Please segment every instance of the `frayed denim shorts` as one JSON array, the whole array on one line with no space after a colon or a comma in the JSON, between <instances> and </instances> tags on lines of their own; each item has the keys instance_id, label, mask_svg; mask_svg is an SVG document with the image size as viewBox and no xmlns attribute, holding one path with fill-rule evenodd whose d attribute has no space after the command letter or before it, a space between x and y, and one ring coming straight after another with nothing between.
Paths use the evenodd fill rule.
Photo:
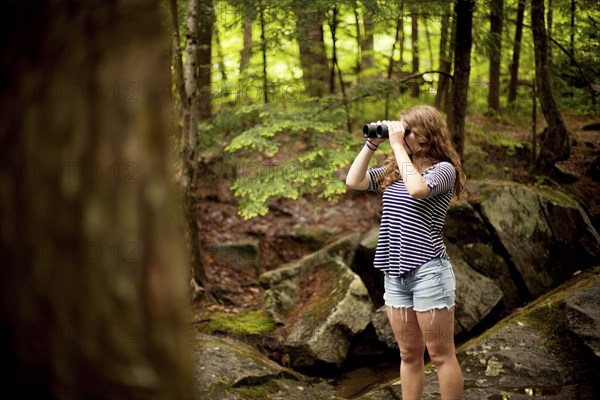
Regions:
<instances>
[{"instance_id":1,"label":"frayed denim shorts","mask_svg":"<svg viewBox=\"0 0 600 400\"><path fill-rule=\"evenodd\" d=\"M384 287L385 291L383 297L386 305L396 308L408 308L412 307L416 312L421 312L444 308L451 309L455 304L455 277L452 265L449 260L442 258L435 258L411 271L406 273L399 277L391 277L386 272L384 280Z\"/></svg>"}]
</instances>

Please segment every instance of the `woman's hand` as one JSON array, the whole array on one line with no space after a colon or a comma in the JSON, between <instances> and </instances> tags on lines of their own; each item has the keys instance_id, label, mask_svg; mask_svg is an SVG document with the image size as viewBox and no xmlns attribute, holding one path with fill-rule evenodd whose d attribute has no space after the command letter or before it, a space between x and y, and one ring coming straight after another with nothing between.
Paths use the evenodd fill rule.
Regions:
<instances>
[{"instance_id":1,"label":"woman's hand","mask_svg":"<svg viewBox=\"0 0 600 400\"><path fill-rule=\"evenodd\" d=\"M400 146L402 148L404 148L404 144L405 128L404 124L400 121L385 121L381 122L388 126L390 145L393 148Z\"/></svg>"}]
</instances>

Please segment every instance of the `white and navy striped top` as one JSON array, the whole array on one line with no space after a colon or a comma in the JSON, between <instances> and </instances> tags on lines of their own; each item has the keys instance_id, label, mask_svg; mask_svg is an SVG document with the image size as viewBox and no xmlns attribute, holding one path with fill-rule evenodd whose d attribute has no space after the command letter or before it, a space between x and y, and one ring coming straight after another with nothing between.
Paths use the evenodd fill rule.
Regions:
<instances>
[{"instance_id":1,"label":"white and navy striped top","mask_svg":"<svg viewBox=\"0 0 600 400\"><path fill-rule=\"evenodd\" d=\"M382 195L383 209L376 252L374 262L374 266L392 276L399 276L437 257L449 259L443 240L443 225L452 195L457 172L450 162L439 162L424 171L422 175L429 189L429 193L425 199L417 199L410 196L402 179L398 180L384 190ZM368 190L377 190L381 179L385 172L383 167L368 169L369 183Z\"/></svg>"}]
</instances>

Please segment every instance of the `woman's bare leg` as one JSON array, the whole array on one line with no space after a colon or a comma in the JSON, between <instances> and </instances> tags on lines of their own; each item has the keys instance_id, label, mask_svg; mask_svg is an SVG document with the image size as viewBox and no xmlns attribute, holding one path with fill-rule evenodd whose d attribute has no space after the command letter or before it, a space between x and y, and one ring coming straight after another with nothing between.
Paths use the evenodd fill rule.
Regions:
<instances>
[{"instance_id":1,"label":"woman's bare leg","mask_svg":"<svg viewBox=\"0 0 600 400\"><path fill-rule=\"evenodd\" d=\"M402 398L408 400L416 400L421 399L423 391L424 381L424 354L425 346L416 313L413 308L395 308L388 306L387 309L388 318L400 349L401 358L400 371L402 394Z\"/></svg>"},{"instance_id":2,"label":"woman's bare leg","mask_svg":"<svg viewBox=\"0 0 600 400\"><path fill-rule=\"evenodd\" d=\"M416 312L416 314L421 332L425 341L430 358L436 367L442 400L458 400L462 398L463 388L464 384L461 369L456 356L454 341L454 309L443 308L424 312Z\"/></svg>"}]
</instances>

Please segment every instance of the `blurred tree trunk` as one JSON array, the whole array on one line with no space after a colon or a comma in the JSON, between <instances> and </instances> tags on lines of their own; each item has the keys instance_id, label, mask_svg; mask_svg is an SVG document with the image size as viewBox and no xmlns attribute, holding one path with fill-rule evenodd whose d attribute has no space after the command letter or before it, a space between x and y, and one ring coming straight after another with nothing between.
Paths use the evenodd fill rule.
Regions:
<instances>
[{"instance_id":1,"label":"blurred tree trunk","mask_svg":"<svg viewBox=\"0 0 600 400\"><path fill-rule=\"evenodd\" d=\"M549 63L548 44L544 20L544 0L532 0L531 6L532 29L534 41L536 76L536 81L541 107L548 126L544 130L541 140L539 153L536 164L536 168L540 173L549 174L554 164L558 161L568 159L570 155L570 147L569 134L556 104L553 94L551 82L551 67Z\"/></svg>"},{"instance_id":2,"label":"blurred tree trunk","mask_svg":"<svg viewBox=\"0 0 600 400\"><path fill-rule=\"evenodd\" d=\"M329 77L328 73L329 69L328 62L324 40L323 23L323 15L311 7L302 6L299 2L294 8L296 19L296 37L299 47L300 61L303 73L303 78L307 95L311 97L320 97L328 93Z\"/></svg>"},{"instance_id":3,"label":"blurred tree trunk","mask_svg":"<svg viewBox=\"0 0 600 400\"><path fill-rule=\"evenodd\" d=\"M439 54L439 69L449 74L451 70L450 46L451 40L449 37L451 27L450 22L450 3L447 3L446 7L447 7L442 16L440 37ZM448 95L449 79L450 78L440 73L438 80L438 86L435 99L435 106L439 109L446 111L446 99Z\"/></svg>"},{"instance_id":4,"label":"blurred tree trunk","mask_svg":"<svg viewBox=\"0 0 600 400\"><path fill-rule=\"evenodd\" d=\"M243 47L241 51L240 69L240 76L242 76L244 72L249 66L250 60L252 54L253 40L252 36L253 22L250 18L245 18L243 22Z\"/></svg>"},{"instance_id":5,"label":"blurred tree trunk","mask_svg":"<svg viewBox=\"0 0 600 400\"><path fill-rule=\"evenodd\" d=\"M263 1L260 1L259 6L259 17L261 32L261 42L262 66L262 80L263 102L268 103L269 102L268 83L267 52L266 31L266 24L264 12L265 12L265 7Z\"/></svg>"},{"instance_id":6,"label":"blurred tree trunk","mask_svg":"<svg viewBox=\"0 0 600 400\"><path fill-rule=\"evenodd\" d=\"M500 111L500 67L501 61L502 39L503 11L503 0L495 0L490 3L490 30L491 38L489 52L489 80L488 103L488 107L496 111Z\"/></svg>"},{"instance_id":7,"label":"blurred tree trunk","mask_svg":"<svg viewBox=\"0 0 600 400\"><path fill-rule=\"evenodd\" d=\"M508 104L513 104L517 97L518 81L518 75L519 66L522 35L524 18L525 4L525 0L519 0L517 12L516 26L512 61L510 65L510 79L508 91Z\"/></svg>"},{"instance_id":8,"label":"blurred tree trunk","mask_svg":"<svg viewBox=\"0 0 600 400\"><path fill-rule=\"evenodd\" d=\"M197 2L197 7L196 23L198 26L194 28L197 40L198 82L198 86L200 94L200 100L197 104L199 111L198 117L202 120L210 119L212 115L212 87L211 83L212 59L212 42L215 18L213 0L190 0L190 2ZM188 29L192 28L188 25Z\"/></svg>"},{"instance_id":9,"label":"blurred tree trunk","mask_svg":"<svg viewBox=\"0 0 600 400\"><path fill-rule=\"evenodd\" d=\"M375 67L374 44L374 33L375 25L374 18L377 12L374 2L363 2L363 19L364 35L362 36L361 47L361 70L363 71L371 69Z\"/></svg>"},{"instance_id":10,"label":"blurred tree trunk","mask_svg":"<svg viewBox=\"0 0 600 400\"><path fill-rule=\"evenodd\" d=\"M418 43L419 39L418 30L418 16L414 11L411 16L411 21L412 61L412 74L415 74L419 72L419 48ZM411 84L411 94L413 98L418 98L420 94L420 80L414 80Z\"/></svg>"},{"instance_id":11,"label":"blurred tree trunk","mask_svg":"<svg viewBox=\"0 0 600 400\"><path fill-rule=\"evenodd\" d=\"M451 106L447 115L448 127L452 135L453 143L462 161L464 154L465 130L465 119L468 97L472 40L472 32L473 12L475 5L474 0L457 0L455 7L456 19L456 28L454 77L451 94Z\"/></svg>"},{"instance_id":12,"label":"blurred tree trunk","mask_svg":"<svg viewBox=\"0 0 600 400\"><path fill-rule=\"evenodd\" d=\"M25 399L191 399L192 381L187 294L186 290L187 264L180 233L181 217L177 211L169 154L172 123L169 97L170 71L158 3L147 2L65 2L61 0L39 0L32 7L18 1L0 2L0 16L4 33L0 37L4 60L0 65L3 87L0 96L3 117L0 122L0 256L2 263L0 286L0 345L4 375L3 392Z\"/></svg>"}]
</instances>

